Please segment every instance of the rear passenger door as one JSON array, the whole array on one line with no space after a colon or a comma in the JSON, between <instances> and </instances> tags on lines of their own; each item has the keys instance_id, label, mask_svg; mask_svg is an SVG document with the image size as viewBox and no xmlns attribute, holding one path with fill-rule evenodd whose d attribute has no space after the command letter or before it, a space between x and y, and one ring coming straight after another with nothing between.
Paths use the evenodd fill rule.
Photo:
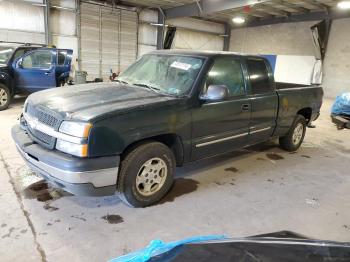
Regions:
<instances>
[{"instance_id":1,"label":"rear passenger door","mask_svg":"<svg viewBox=\"0 0 350 262\"><path fill-rule=\"evenodd\" d=\"M249 129L250 113L250 107L249 100L246 95L246 83L242 68L242 64L240 59L232 56L220 56L215 59L210 71L208 71L202 91L203 94L210 85L225 85L229 91L229 98L223 101L200 101L198 108L193 109L192 114L192 160L196 160L205 157L233 150L243 146L247 143Z\"/></svg>"},{"instance_id":2,"label":"rear passenger door","mask_svg":"<svg viewBox=\"0 0 350 262\"><path fill-rule=\"evenodd\" d=\"M275 90L273 76L270 67L264 59L255 57L253 58L248 57L246 60L246 68L249 78L249 98L251 106L251 116L249 132L249 144L253 144L265 141L269 139L273 133L276 124L276 120L278 109L278 97Z\"/></svg>"}]
</instances>

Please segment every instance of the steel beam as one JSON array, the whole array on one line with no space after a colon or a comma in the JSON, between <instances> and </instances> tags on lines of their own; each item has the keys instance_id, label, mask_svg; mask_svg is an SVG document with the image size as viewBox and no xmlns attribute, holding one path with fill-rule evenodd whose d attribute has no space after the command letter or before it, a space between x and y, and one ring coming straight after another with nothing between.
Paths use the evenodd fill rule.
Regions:
<instances>
[{"instance_id":1,"label":"steel beam","mask_svg":"<svg viewBox=\"0 0 350 262\"><path fill-rule=\"evenodd\" d=\"M202 0L193 3L180 6L172 8L166 9L164 11L166 18L188 17L195 16L199 16L203 15L222 11L230 9L242 7L270 1L271 0Z\"/></svg>"},{"instance_id":2,"label":"steel beam","mask_svg":"<svg viewBox=\"0 0 350 262\"><path fill-rule=\"evenodd\" d=\"M309 21L319 21L325 19L333 20L334 19L349 18L350 16L350 11L340 11L335 8L331 8L328 12L324 11L313 12L302 14L298 14L292 15L288 17L284 17L268 19L262 19L248 22L245 26L239 26L239 28L246 27L252 27L268 25L282 23L300 22Z\"/></svg>"}]
</instances>

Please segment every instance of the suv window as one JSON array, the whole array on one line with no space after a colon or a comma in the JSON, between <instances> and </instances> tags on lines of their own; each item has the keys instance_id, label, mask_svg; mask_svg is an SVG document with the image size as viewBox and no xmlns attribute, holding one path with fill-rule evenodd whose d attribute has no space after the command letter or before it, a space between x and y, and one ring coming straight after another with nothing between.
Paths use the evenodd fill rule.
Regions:
<instances>
[{"instance_id":1,"label":"suv window","mask_svg":"<svg viewBox=\"0 0 350 262\"><path fill-rule=\"evenodd\" d=\"M51 66L52 62L52 54L50 50L39 50L41 51L36 51L24 57L22 63L22 67L25 68L29 69L32 68L49 69Z\"/></svg>"},{"instance_id":2,"label":"suv window","mask_svg":"<svg viewBox=\"0 0 350 262\"><path fill-rule=\"evenodd\" d=\"M240 60L230 57L217 57L214 63L206 78L204 91L211 85L225 85L229 90L229 96L239 96L245 94L245 82Z\"/></svg>"},{"instance_id":3,"label":"suv window","mask_svg":"<svg viewBox=\"0 0 350 262\"><path fill-rule=\"evenodd\" d=\"M252 94L257 94L268 93L272 91L270 81L266 64L263 59L258 59L248 58L247 61L247 66L250 82L251 90Z\"/></svg>"},{"instance_id":4,"label":"suv window","mask_svg":"<svg viewBox=\"0 0 350 262\"><path fill-rule=\"evenodd\" d=\"M58 65L64 65L66 59L67 51L58 51L57 62Z\"/></svg>"}]
</instances>

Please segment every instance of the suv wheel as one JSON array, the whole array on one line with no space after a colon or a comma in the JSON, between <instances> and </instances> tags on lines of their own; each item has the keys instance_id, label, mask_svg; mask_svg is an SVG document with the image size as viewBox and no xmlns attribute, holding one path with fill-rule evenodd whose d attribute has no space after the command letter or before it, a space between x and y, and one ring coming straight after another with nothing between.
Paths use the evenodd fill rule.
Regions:
<instances>
[{"instance_id":1,"label":"suv wheel","mask_svg":"<svg viewBox=\"0 0 350 262\"><path fill-rule=\"evenodd\" d=\"M1 84L0 85L0 111L7 109L11 101L11 95L10 91L5 85Z\"/></svg>"},{"instance_id":2,"label":"suv wheel","mask_svg":"<svg viewBox=\"0 0 350 262\"><path fill-rule=\"evenodd\" d=\"M153 204L159 201L167 194L173 183L173 176L175 168L175 158L171 150L164 144L157 142L149 142L140 145L127 154L121 164L121 168L118 178L117 189L120 194L121 200L130 206L135 207L145 207Z\"/></svg>"},{"instance_id":3,"label":"suv wheel","mask_svg":"<svg viewBox=\"0 0 350 262\"><path fill-rule=\"evenodd\" d=\"M300 115L297 115L291 128L287 135L283 137L280 137L279 141L282 148L288 151L295 151L299 148L302 143L303 142L306 130L306 121L304 117Z\"/></svg>"}]
</instances>

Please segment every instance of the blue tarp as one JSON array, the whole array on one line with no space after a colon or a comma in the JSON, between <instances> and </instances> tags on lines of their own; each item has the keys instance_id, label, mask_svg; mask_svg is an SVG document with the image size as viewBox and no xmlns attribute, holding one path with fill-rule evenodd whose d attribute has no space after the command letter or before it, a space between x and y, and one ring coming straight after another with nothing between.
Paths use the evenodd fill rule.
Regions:
<instances>
[{"instance_id":1,"label":"blue tarp","mask_svg":"<svg viewBox=\"0 0 350 262\"><path fill-rule=\"evenodd\" d=\"M332 114L337 115L349 115L350 117L350 93L344 93L339 96L337 96L335 101L332 107L331 112Z\"/></svg>"},{"instance_id":2,"label":"blue tarp","mask_svg":"<svg viewBox=\"0 0 350 262\"><path fill-rule=\"evenodd\" d=\"M223 235L209 235L207 236L199 236L188 238L183 240L166 243L160 240L152 240L149 245L145 248L141 250L122 256L111 260L108 262L144 262L148 261L152 257L164 253L178 246L189 243L196 243L208 241L213 240L221 240L227 238Z\"/></svg>"}]
</instances>

